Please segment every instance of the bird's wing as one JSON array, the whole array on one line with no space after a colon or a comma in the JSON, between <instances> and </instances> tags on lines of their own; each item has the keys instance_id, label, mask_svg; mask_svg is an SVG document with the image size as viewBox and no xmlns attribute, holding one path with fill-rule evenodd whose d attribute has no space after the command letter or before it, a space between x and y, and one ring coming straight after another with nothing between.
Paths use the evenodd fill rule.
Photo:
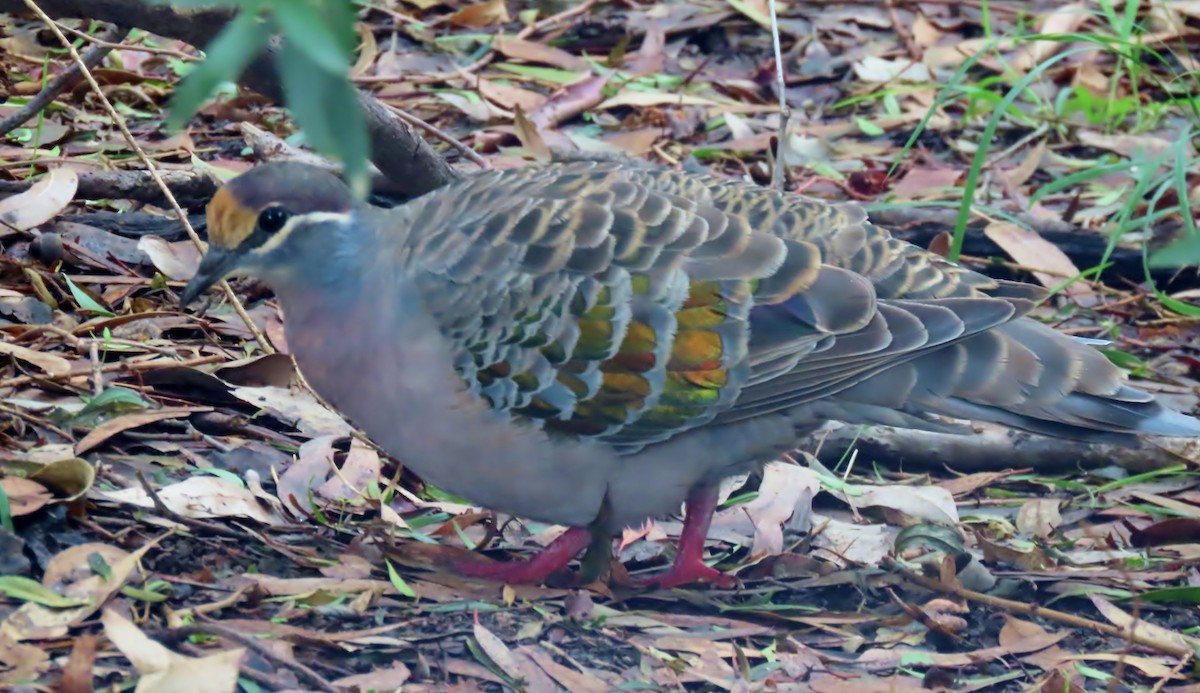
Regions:
<instances>
[{"instance_id":1,"label":"bird's wing","mask_svg":"<svg viewBox=\"0 0 1200 693\"><path fill-rule=\"evenodd\" d=\"M1038 286L993 280L897 239L868 221L861 207L777 193L745 182L603 162L578 163L481 174L412 202L408 242L428 306L458 349L459 372L497 409L507 410L553 432L600 439L629 452L714 420L730 422L822 403L837 416L866 421L912 423L926 413L992 413L992 420L1040 402L1018 416L1055 414L1045 403L1076 391L1106 397L1135 392L1122 386L1124 375L1096 352L1021 317L1045 294ZM814 409L814 418L832 417L828 411Z\"/></svg>"},{"instance_id":2,"label":"bird's wing","mask_svg":"<svg viewBox=\"0 0 1200 693\"><path fill-rule=\"evenodd\" d=\"M834 393L903 358L996 326L1028 307L1030 295L937 259L868 224L861 207L781 195L747 184L671 171L633 169L610 163L580 162L561 166L485 173L426 196L412 205L409 241L429 308L459 349L459 369L496 408L510 410L552 430L634 447L661 440L714 418L759 406L791 405Z\"/></svg>"}]
</instances>

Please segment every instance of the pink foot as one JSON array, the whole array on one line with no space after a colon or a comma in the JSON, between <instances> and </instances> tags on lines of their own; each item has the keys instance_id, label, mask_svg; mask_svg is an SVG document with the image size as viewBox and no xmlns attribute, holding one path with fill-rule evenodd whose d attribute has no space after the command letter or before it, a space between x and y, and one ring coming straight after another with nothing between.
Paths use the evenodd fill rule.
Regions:
<instances>
[{"instance_id":1,"label":"pink foot","mask_svg":"<svg viewBox=\"0 0 1200 693\"><path fill-rule=\"evenodd\" d=\"M662 589L669 589L683 585L694 583L705 583L710 584L719 589L734 589L738 583L737 579L732 576L714 569L699 561L686 564L677 560L668 571L660 575L634 582L639 587L656 587Z\"/></svg>"},{"instance_id":2,"label":"pink foot","mask_svg":"<svg viewBox=\"0 0 1200 693\"><path fill-rule=\"evenodd\" d=\"M542 550L529 559L516 561L481 563L473 562L455 562L454 569L467 576L482 578L510 584L534 584L543 582L551 575L567 567L571 560L588 546L590 539L590 534L587 528L570 528Z\"/></svg>"},{"instance_id":3,"label":"pink foot","mask_svg":"<svg viewBox=\"0 0 1200 693\"><path fill-rule=\"evenodd\" d=\"M656 586L667 589L690 583L708 583L720 589L732 589L738 585L737 579L708 566L703 561L704 545L718 501L718 488L715 484L694 488L686 498L684 525L680 536L676 558L671 568L661 575L634 583L642 587Z\"/></svg>"}]
</instances>

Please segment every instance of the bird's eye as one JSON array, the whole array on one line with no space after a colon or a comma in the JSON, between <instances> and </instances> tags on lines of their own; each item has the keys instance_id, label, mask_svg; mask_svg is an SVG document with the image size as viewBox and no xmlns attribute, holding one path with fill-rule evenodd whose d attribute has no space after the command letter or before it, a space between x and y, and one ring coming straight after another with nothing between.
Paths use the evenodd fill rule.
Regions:
<instances>
[{"instance_id":1,"label":"bird's eye","mask_svg":"<svg viewBox=\"0 0 1200 693\"><path fill-rule=\"evenodd\" d=\"M282 229L288 220L289 215L286 210L280 207L268 207L259 214L258 221L259 228L269 233L275 233Z\"/></svg>"}]
</instances>

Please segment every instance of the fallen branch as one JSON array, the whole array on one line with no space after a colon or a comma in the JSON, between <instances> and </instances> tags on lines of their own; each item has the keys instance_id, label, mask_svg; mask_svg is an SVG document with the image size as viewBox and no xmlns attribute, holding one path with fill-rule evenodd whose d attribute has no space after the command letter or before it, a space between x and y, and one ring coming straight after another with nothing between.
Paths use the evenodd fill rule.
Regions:
<instances>
[{"instance_id":1,"label":"fallen branch","mask_svg":"<svg viewBox=\"0 0 1200 693\"><path fill-rule=\"evenodd\" d=\"M825 465L835 465L849 448L857 449L860 461L878 460L894 468L949 468L966 473L1030 467L1044 473L1114 465L1137 472L1160 469L1185 462L1186 458L1146 439L1128 447L1103 443L1090 443L1059 439L991 426L978 425L979 430L969 436L876 426L860 431L857 426L841 425L827 432L813 434L812 441L798 448L811 451L821 441L817 457Z\"/></svg>"},{"instance_id":2,"label":"fallen branch","mask_svg":"<svg viewBox=\"0 0 1200 693\"><path fill-rule=\"evenodd\" d=\"M875 210L870 215L873 222L887 228L897 237L926 249L937 235L953 229L956 211L947 209L918 208ZM1062 221L1052 222L1032 218L1028 215L1017 215L1018 219L1037 231L1043 238L1063 251L1078 268L1087 269L1100 263L1109 242L1107 237ZM1128 247L1117 245L1107 260L1111 265L1101 276L1110 280L1121 277L1140 283L1144 279L1143 250L1139 247ZM983 233L984 222L976 222L968 226L962 249L964 255L980 257L1008 257L1007 253ZM1167 282L1177 289L1200 284L1196 272L1182 273L1176 268L1151 268L1151 275L1165 288ZM1169 229L1160 229L1155 235L1170 236Z\"/></svg>"},{"instance_id":3,"label":"fallen branch","mask_svg":"<svg viewBox=\"0 0 1200 693\"><path fill-rule=\"evenodd\" d=\"M1195 656L1194 652L1185 646L1163 641L1138 631L1136 627L1126 629L1029 603L1005 599L973 591L960 586L947 584L901 567L894 559L884 558L883 567L895 570L907 580L926 589L980 603L1010 613L1022 614L1032 618L1041 618L1065 624L1072 627L1090 630L1105 636L1117 638L1172 656L1189 659Z\"/></svg>"},{"instance_id":4,"label":"fallen branch","mask_svg":"<svg viewBox=\"0 0 1200 693\"><path fill-rule=\"evenodd\" d=\"M123 199L155 204L163 204L165 195L150 172L145 170L119 170L115 171L98 171L81 173L74 199ZM198 169L190 171L161 171L159 175L180 204L186 207L199 207L207 204L221 183L204 171ZM0 194L15 194L27 190L35 181L0 181Z\"/></svg>"}]
</instances>

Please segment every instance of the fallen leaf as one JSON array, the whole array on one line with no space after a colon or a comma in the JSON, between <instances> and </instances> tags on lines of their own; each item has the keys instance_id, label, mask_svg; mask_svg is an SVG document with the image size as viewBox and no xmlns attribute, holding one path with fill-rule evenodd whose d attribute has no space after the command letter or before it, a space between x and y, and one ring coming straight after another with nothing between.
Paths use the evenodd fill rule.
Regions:
<instances>
[{"instance_id":1,"label":"fallen leaf","mask_svg":"<svg viewBox=\"0 0 1200 693\"><path fill-rule=\"evenodd\" d=\"M213 411L208 407L175 407L156 410L131 413L111 419L95 427L76 444L74 454L79 456L101 444L119 433L160 421L186 417L195 413Z\"/></svg>"},{"instance_id":2,"label":"fallen leaf","mask_svg":"<svg viewBox=\"0 0 1200 693\"><path fill-rule=\"evenodd\" d=\"M581 71L588 70L590 66L587 60L557 48L540 43L502 35L498 35L493 40L492 45L493 49L507 57L533 63L543 64L570 71Z\"/></svg>"},{"instance_id":3,"label":"fallen leaf","mask_svg":"<svg viewBox=\"0 0 1200 693\"><path fill-rule=\"evenodd\" d=\"M1003 249L1018 263L1034 269L1034 277L1044 286L1052 288L1079 274L1079 270L1064 252L1035 232L1009 222L994 222L987 225L984 230L985 235ZM1084 306L1093 305L1099 300L1094 291L1087 284L1076 282L1064 290L1074 301Z\"/></svg>"},{"instance_id":4,"label":"fallen leaf","mask_svg":"<svg viewBox=\"0 0 1200 693\"><path fill-rule=\"evenodd\" d=\"M477 90L482 97L508 110L515 110L519 108L527 113L534 111L542 106L546 101L548 97L533 91L479 77L476 82Z\"/></svg>"},{"instance_id":5,"label":"fallen leaf","mask_svg":"<svg viewBox=\"0 0 1200 693\"><path fill-rule=\"evenodd\" d=\"M52 501L54 496L42 485L34 481L22 477L10 476L0 477L0 486L7 498L11 514L18 517L34 513Z\"/></svg>"},{"instance_id":6,"label":"fallen leaf","mask_svg":"<svg viewBox=\"0 0 1200 693\"><path fill-rule=\"evenodd\" d=\"M546 162L552 160L552 153L550 148L543 137L538 124L528 118L519 106L514 115L515 132L523 147L537 160Z\"/></svg>"},{"instance_id":7,"label":"fallen leaf","mask_svg":"<svg viewBox=\"0 0 1200 693\"><path fill-rule=\"evenodd\" d=\"M1181 657L1193 656L1194 652L1200 649L1200 640L1134 617L1114 605L1098 594L1093 593L1088 595L1095 607L1109 622L1127 632L1136 631L1139 636L1149 638L1156 643L1155 649Z\"/></svg>"},{"instance_id":8,"label":"fallen leaf","mask_svg":"<svg viewBox=\"0 0 1200 693\"><path fill-rule=\"evenodd\" d=\"M78 186L78 174L70 168L55 168L39 179L27 190L0 201L0 239L14 231L24 231L42 224L54 218L72 201Z\"/></svg>"},{"instance_id":9,"label":"fallen leaf","mask_svg":"<svg viewBox=\"0 0 1200 693\"><path fill-rule=\"evenodd\" d=\"M1055 7L1040 23L1038 34L1069 34L1075 32L1093 14L1085 3L1073 3ZM1007 64L1018 73L1026 73L1068 45L1063 41L1046 40L1022 42L1015 55L1010 58Z\"/></svg>"},{"instance_id":10,"label":"fallen leaf","mask_svg":"<svg viewBox=\"0 0 1200 693\"><path fill-rule=\"evenodd\" d=\"M218 476L198 475L157 490L156 495L167 508L180 516L199 519L218 517L247 517L269 525L283 524L284 520L263 506L250 490ZM94 491L96 497L114 502L125 503L146 508L155 508L154 502L141 486L114 491Z\"/></svg>"},{"instance_id":11,"label":"fallen leaf","mask_svg":"<svg viewBox=\"0 0 1200 693\"><path fill-rule=\"evenodd\" d=\"M962 169L947 167L934 168L912 167L892 186L891 193L901 200L922 200L931 199L947 195L947 189L954 187L962 176Z\"/></svg>"},{"instance_id":12,"label":"fallen leaf","mask_svg":"<svg viewBox=\"0 0 1200 693\"><path fill-rule=\"evenodd\" d=\"M1019 531L1041 538L1047 538L1062 522L1062 518L1059 512L1060 500L1052 498L1034 498L1024 502L1020 508L1016 520L1016 526Z\"/></svg>"},{"instance_id":13,"label":"fallen leaf","mask_svg":"<svg viewBox=\"0 0 1200 693\"><path fill-rule=\"evenodd\" d=\"M927 66L923 63L915 62L910 58L905 57L892 60L887 60L876 56L868 55L860 61L853 64L854 71L861 81L872 83L886 83L897 81L922 83L931 81L931 75Z\"/></svg>"},{"instance_id":14,"label":"fallen leaf","mask_svg":"<svg viewBox=\"0 0 1200 693\"><path fill-rule=\"evenodd\" d=\"M233 396L255 406L268 410L275 417L309 435L323 435L330 434L348 437L353 431L352 427L339 415L323 405L311 395L306 392L291 388L264 386L262 387L237 387L230 392Z\"/></svg>"},{"instance_id":15,"label":"fallen leaf","mask_svg":"<svg viewBox=\"0 0 1200 693\"><path fill-rule=\"evenodd\" d=\"M231 693L236 690L239 676L239 665L246 652L245 648L235 648L199 658L185 656L174 652L148 637L131 622L111 609L106 609L101 617L105 634L117 649L127 657L141 676L134 693Z\"/></svg>"},{"instance_id":16,"label":"fallen leaf","mask_svg":"<svg viewBox=\"0 0 1200 693\"><path fill-rule=\"evenodd\" d=\"M558 90L536 111L529 114L529 120L540 130L547 130L597 106L603 99L603 90L613 73L609 72L601 75L590 75Z\"/></svg>"},{"instance_id":17,"label":"fallen leaf","mask_svg":"<svg viewBox=\"0 0 1200 693\"><path fill-rule=\"evenodd\" d=\"M6 354L35 366L44 372L51 375L61 375L71 371L71 363L66 359L55 354L39 351L5 341L0 341L0 354Z\"/></svg>"},{"instance_id":18,"label":"fallen leaf","mask_svg":"<svg viewBox=\"0 0 1200 693\"><path fill-rule=\"evenodd\" d=\"M484 2L465 7L446 18L448 22L460 26L477 28L510 22L505 0L488 0Z\"/></svg>"},{"instance_id":19,"label":"fallen leaf","mask_svg":"<svg viewBox=\"0 0 1200 693\"><path fill-rule=\"evenodd\" d=\"M156 269L169 278L175 280L186 280L194 276L199 266L200 258L200 253L191 242L183 241L172 243L156 236L144 236L138 241L137 248L147 255Z\"/></svg>"}]
</instances>

